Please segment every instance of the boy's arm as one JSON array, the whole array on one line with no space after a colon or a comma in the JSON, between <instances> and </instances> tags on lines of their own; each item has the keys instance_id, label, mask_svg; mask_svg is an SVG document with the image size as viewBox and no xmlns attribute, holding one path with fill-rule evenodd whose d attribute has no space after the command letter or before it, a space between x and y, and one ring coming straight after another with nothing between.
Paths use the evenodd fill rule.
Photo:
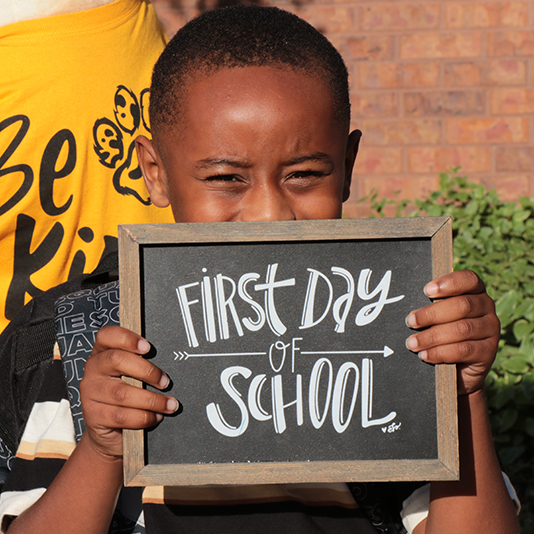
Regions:
<instances>
[{"instance_id":1,"label":"boy's arm","mask_svg":"<svg viewBox=\"0 0 534 534\"><path fill-rule=\"evenodd\" d=\"M68 460L48 489L38 501L14 520L8 528L8 534L30 533L35 534L44 533L80 533L107 534L122 482L122 460L106 458L92 448L85 434Z\"/></svg>"},{"instance_id":2,"label":"boy's arm","mask_svg":"<svg viewBox=\"0 0 534 534\"><path fill-rule=\"evenodd\" d=\"M174 413L178 406L177 401L168 396L127 385L120 378L125 375L134 377L160 389L167 387L170 379L153 364L139 356L148 352L150 348L148 342L136 334L120 327L107 327L98 332L91 357L87 361L80 391L86 431L70 457L50 486L37 502L13 521L8 530L9 534L27 533L60 534L65 533L90 534L107 533L122 484L122 428L148 428L160 422L164 414Z\"/></svg>"},{"instance_id":3,"label":"boy's arm","mask_svg":"<svg viewBox=\"0 0 534 534\"><path fill-rule=\"evenodd\" d=\"M519 532L515 508L506 488L493 444L484 395L484 380L493 362L497 348L500 328L492 299L486 294L484 284L476 274L470 271L459 271L443 277L427 285L425 292L432 299L443 299L410 314L406 322L413 328L427 328L408 338L407 344L410 349L419 353L420 358L430 363L456 363L458 371L458 405L460 452L460 482L435 482L431 484L429 516L414 529L414 534L455 533L513 534Z\"/></svg>"}]
</instances>

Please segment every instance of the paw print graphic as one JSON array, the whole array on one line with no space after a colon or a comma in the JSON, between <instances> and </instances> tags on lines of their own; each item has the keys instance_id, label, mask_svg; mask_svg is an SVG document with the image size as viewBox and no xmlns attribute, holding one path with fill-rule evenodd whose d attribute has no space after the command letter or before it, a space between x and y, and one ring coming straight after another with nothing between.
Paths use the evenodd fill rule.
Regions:
<instances>
[{"instance_id":1,"label":"paw print graphic","mask_svg":"<svg viewBox=\"0 0 534 534\"><path fill-rule=\"evenodd\" d=\"M93 127L94 149L101 164L114 170L113 177L113 185L117 192L126 196L131 195L144 205L150 205L151 201L147 194L142 178L142 174L138 165L132 162L135 146L135 137L142 122L145 129L150 132L146 118L148 111L148 89L143 89L138 100L134 92L123 86L119 86L114 96L114 121L106 117L96 120Z\"/></svg>"}]
</instances>

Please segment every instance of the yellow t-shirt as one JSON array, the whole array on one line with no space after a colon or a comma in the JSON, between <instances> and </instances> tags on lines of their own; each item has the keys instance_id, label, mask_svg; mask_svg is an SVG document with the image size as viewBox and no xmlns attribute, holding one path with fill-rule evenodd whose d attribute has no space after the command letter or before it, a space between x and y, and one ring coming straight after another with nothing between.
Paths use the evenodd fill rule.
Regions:
<instances>
[{"instance_id":1,"label":"yellow t-shirt","mask_svg":"<svg viewBox=\"0 0 534 534\"><path fill-rule=\"evenodd\" d=\"M138 133L148 134L148 89L152 67L164 47L166 39L150 3L145 0L117 0L104 6L80 12L15 23L0 28L0 276L0 332L24 304L39 293L80 273L93 270L105 252L116 247L117 225L146 222L172 222L172 212L151 206L136 159L134 140Z\"/></svg>"}]
</instances>

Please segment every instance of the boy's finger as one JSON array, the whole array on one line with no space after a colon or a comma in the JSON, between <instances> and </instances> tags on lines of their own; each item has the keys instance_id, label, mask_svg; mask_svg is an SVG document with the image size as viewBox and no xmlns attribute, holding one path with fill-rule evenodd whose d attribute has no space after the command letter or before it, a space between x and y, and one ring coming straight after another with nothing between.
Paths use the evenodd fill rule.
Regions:
<instances>
[{"instance_id":1,"label":"boy's finger","mask_svg":"<svg viewBox=\"0 0 534 534\"><path fill-rule=\"evenodd\" d=\"M92 416L88 422L89 425L91 419L98 423L91 426L98 433L99 429L105 430L114 429L118 430L127 429L138 429L149 428L161 422L163 417L160 413L132 408L102 404L95 404L91 414Z\"/></svg>"},{"instance_id":2,"label":"boy's finger","mask_svg":"<svg viewBox=\"0 0 534 534\"><path fill-rule=\"evenodd\" d=\"M164 389L169 385L170 381L169 376L152 363L140 357L136 354L122 350L112 349L108 349L99 353L97 357L92 356L87 360L86 367L86 372L93 373L94 368L98 374L108 377L112 377L119 378L123 376L127 376L144 382L159 389Z\"/></svg>"},{"instance_id":3,"label":"boy's finger","mask_svg":"<svg viewBox=\"0 0 534 534\"><path fill-rule=\"evenodd\" d=\"M479 374L486 374L493 359L492 354L494 354L493 343L490 339L473 342L468 341L443 345L420 351L418 355L420 359L428 363L437 364L443 363L448 364L459 364L462 368L469 366L474 374L478 368Z\"/></svg>"},{"instance_id":4,"label":"boy's finger","mask_svg":"<svg viewBox=\"0 0 534 534\"><path fill-rule=\"evenodd\" d=\"M177 400L172 397L126 384L123 380L112 379L99 380L98 387L93 390L91 394L91 402L114 406L119 406L154 412L158 413L171 414L177 411L179 405Z\"/></svg>"},{"instance_id":5,"label":"boy's finger","mask_svg":"<svg viewBox=\"0 0 534 534\"><path fill-rule=\"evenodd\" d=\"M406 341L406 345L409 350L416 352L441 346L445 346L449 344L467 342L465 343L479 342L485 340L491 340L494 345L498 340L498 331L493 324L493 317L489 315L487 319L466 319L442 325L437 325L412 335Z\"/></svg>"},{"instance_id":6,"label":"boy's finger","mask_svg":"<svg viewBox=\"0 0 534 534\"><path fill-rule=\"evenodd\" d=\"M93 352L102 352L108 349L120 349L142 355L146 354L151 348L150 343L137 334L125 328L117 326L107 326L99 330L96 336Z\"/></svg>"},{"instance_id":7,"label":"boy's finger","mask_svg":"<svg viewBox=\"0 0 534 534\"><path fill-rule=\"evenodd\" d=\"M456 271L441 277L427 284L424 289L426 295L430 298L434 299L439 298L443 298L465 294L475 294L485 292L485 285L478 275L472 271L465 270L463 271Z\"/></svg>"},{"instance_id":8,"label":"boy's finger","mask_svg":"<svg viewBox=\"0 0 534 534\"><path fill-rule=\"evenodd\" d=\"M435 302L423 308L411 312L406 319L406 324L411 328L417 329L439 324L445 324L466 318L485 317L483 316L494 314L495 308L493 300L484 293L479 295L468 294L447 299Z\"/></svg>"}]
</instances>

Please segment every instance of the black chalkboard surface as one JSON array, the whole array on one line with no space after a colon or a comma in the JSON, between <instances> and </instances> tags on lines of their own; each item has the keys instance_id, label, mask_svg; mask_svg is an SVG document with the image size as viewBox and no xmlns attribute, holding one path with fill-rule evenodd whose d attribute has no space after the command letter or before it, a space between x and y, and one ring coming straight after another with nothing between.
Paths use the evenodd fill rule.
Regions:
<instances>
[{"instance_id":1,"label":"black chalkboard surface","mask_svg":"<svg viewBox=\"0 0 534 534\"><path fill-rule=\"evenodd\" d=\"M429 366L404 347L411 330L404 323L408 313L429 303L422 290L427 282L452 270L451 224L448 218L151 225L120 226L121 324L145 336L157 349L153 361L173 379L172 394L180 400L182 412L166 419L153 431L125 431L125 482L130 485L170 485L385 480L455 479L458 475L455 372L453 366Z\"/></svg>"}]
</instances>

